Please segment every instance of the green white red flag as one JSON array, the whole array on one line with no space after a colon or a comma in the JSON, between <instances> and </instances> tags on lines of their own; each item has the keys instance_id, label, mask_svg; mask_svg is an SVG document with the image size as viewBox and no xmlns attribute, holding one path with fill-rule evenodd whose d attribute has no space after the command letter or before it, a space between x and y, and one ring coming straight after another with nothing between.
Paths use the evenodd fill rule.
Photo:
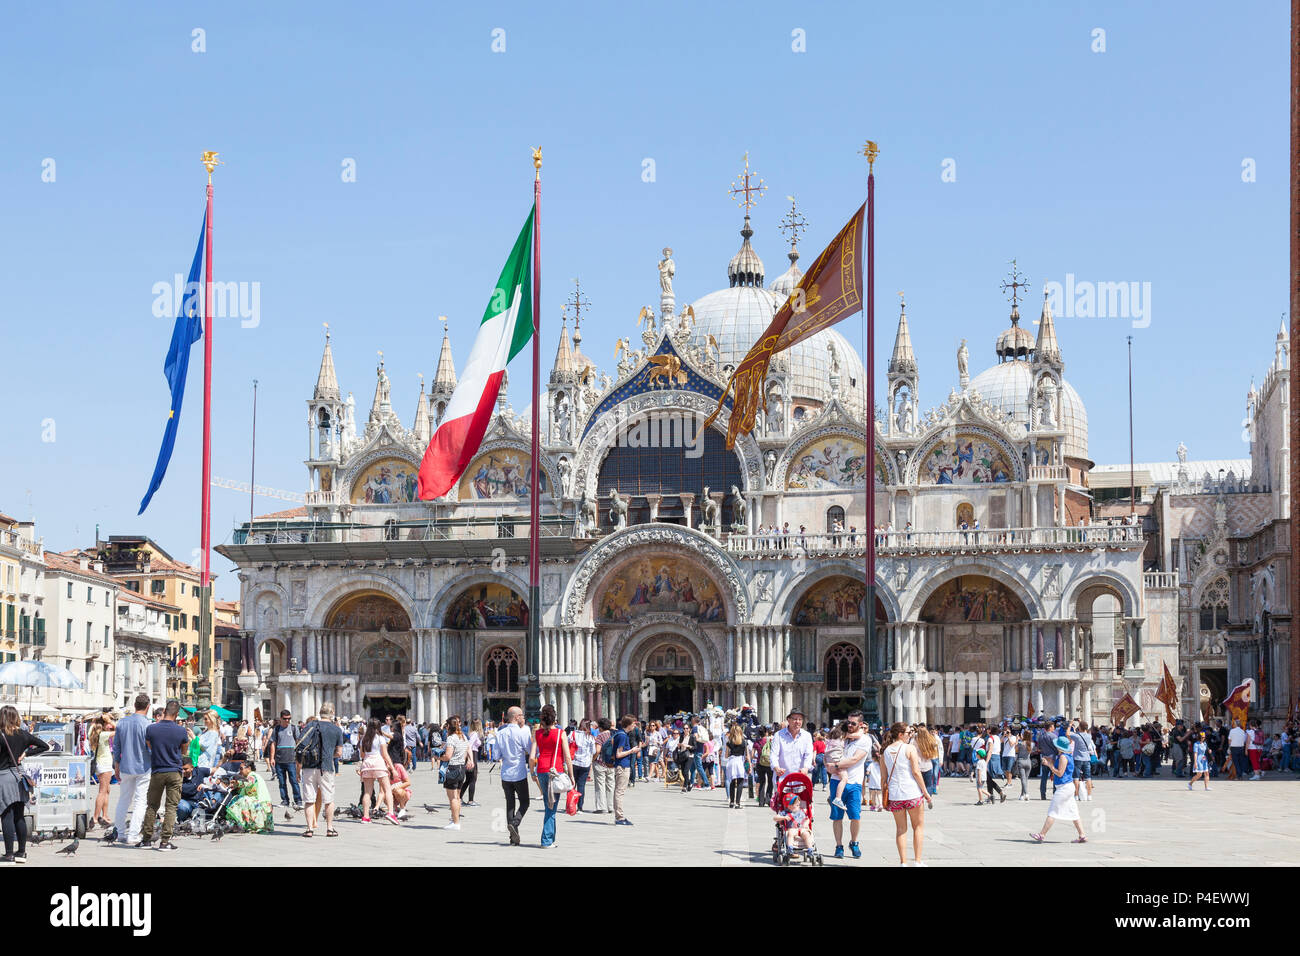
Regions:
<instances>
[{"instance_id":1,"label":"green white red flag","mask_svg":"<svg viewBox=\"0 0 1300 956\"><path fill-rule=\"evenodd\" d=\"M424 501L442 496L451 489L476 455L490 420L507 364L528 344L535 331L531 292L531 270L534 212L531 210L504 266L482 320L467 363L444 414L426 450L418 473L418 498Z\"/></svg>"}]
</instances>

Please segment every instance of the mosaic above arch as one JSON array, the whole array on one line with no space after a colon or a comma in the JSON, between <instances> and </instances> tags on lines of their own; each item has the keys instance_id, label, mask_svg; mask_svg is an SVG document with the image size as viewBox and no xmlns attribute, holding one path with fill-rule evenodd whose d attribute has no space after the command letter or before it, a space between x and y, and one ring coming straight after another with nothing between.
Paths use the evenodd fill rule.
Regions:
<instances>
[{"instance_id":1,"label":"mosaic above arch","mask_svg":"<svg viewBox=\"0 0 1300 956\"><path fill-rule=\"evenodd\" d=\"M526 452L507 447L493 450L480 455L470 463L460 479L458 493L459 500L528 499L531 472L530 455ZM548 484L546 469L544 467L539 477L539 487L543 493L547 490Z\"/></svg>"},{"instance_id":2,"label":"mosaic above arch","mask_svg":"<svg viewBox=\"0 0 1300 956\"><path fill-rule=\"evenodd\" d=\"M864 618L866 587L864 581L844 576L837 576L824 579L810 587L797 604L792 616L792 623L799 626L831 625L863 622ZM876 620L886 620L883 606L877 597Z\"/></svg>"},{"instance_id":3,"label":"mosaic above arch","mask_svg":"<svg viewBox=\"0 0 1300 956\"><path fill-rule=\"evenodd\" d=\"M407 631L411 629L409 617L399 604L387 595L374 592L369 592L348 597L339 602L326 618L326 628L365 631L377 631L382 628L388 631Z\"/></svg>"},{"instance_id":4,"label":"mosaic above arch","mask_svg":"<svg viewBox=\"0 0 1300 956\"><path fill-rule=\"evenodd\" d=\"M786 487L791 490L833 490L838 489L857 490L865 487L866 473L866 450L864 442L843 435L834 435L809 442L792 457ZM879 454L877 454L876 468L878 484L886 484L888 480L887 472Z\"/></svg>"},{"instance_id":5,"label":"mosaic above arch","mask_svg":"<svg viewBox=\"0 0 1300 956\"><path fill-rule=\"evenodd\" d=\"M405 459L390 457L379 459L366 467L353 482L349 500L354 504L384 504L407 503L418 501L418 467Z\"/></svg>"},{"instance_id":6,"label":"mosaic above arch","mask_svg":"<svg viewBox=\"0 0 1300 956\"><path fill-rule=\"evenodd\" d=\"M941 586L928 597L919 618L927 623L1020 622L1028 620L1029 616L1023 603L1008 587L990 578L978 575L967 575L957 577Z\"/></svg>"},{"instance_id":7,"label":"mosaic above arch","mask_svg":"<svg viewBox=\"0 0 1300 956\"><path fill-rule=\"evenodd\" d=\"M528 610L526 602L520 594L501 584L488 582L472 586L455 599L448 608L443 623L443 627L462 630L502 628L514 629L528 627Z\"/></svg>"},{"instance_id":8,"label":"mosaic above arch","mask_svg":"<svg viewBox=\"0 0 1300 956\"><path fill-rule=\"evenodd\" d=\"M1018 475L1017 458L1004 444L983 433L971 430L958 430L954 435L940 436L918 453L915 465L917 483L927 484L988 484L1016 481Z\"/></svg>"},{"instance_id":9,"label":"mosaic above arch","mask_svg":"<svg viewBox=\"0 0 1300 956\"><path fill-rule=\"evenodd\" d=\"M726 611L719 588L710 576L697 565L677 555L668 554L647 556L632 561L612 575L596 603L596 618L600 623L627 623L648 612L674 612L700 622L720 622L726 620Z\"/></svg>"}]
</instances>

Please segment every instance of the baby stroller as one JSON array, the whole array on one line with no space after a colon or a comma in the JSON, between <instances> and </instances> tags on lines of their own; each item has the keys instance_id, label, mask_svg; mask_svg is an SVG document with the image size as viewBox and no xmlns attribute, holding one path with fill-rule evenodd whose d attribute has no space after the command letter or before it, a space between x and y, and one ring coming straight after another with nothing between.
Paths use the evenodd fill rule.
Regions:
<instances>
[{"instance_id":1,"label":"baby stroller","mask_svg":"<svg viewBox=\"0 0 1300 956\"><path fill-rule=\"evenodd\" d=\"M772 803L774 810L778 807L796 810L806 817L806 827L811 833L813 806L813 787L811 779L804 773L792 773L786 775L777 786ZM815 843L810 839L807 847L789 848L787 844L787 835L792 822L778 809L779 816L775 823L776 832L772 846L773 864L780 866L806 862L816 866L823 866L822 855L816 851Z\"/></svg>"},{"instance_id":2,"label":"baby stroller","mask_svg":"<svg viewBox=\"0 0 1300 956\"><path fill-rule=\"evenodd\" d=\"M213 778L218 787L206 791L198 802L189 820L186 832L197 837L209 834L218 829L224 832L229 832L237 828L225 820L225 810L239 791L231 779L235 775L219 769Z\"/></svg>"}]
</instances>

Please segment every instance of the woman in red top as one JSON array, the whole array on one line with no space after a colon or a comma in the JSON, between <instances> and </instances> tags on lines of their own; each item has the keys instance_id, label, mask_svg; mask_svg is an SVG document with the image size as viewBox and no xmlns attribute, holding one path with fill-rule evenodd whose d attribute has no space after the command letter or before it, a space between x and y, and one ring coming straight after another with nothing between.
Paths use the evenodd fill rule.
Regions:
<instances>
[{"instance_id":1,"label":"woman in red top","mask_svg":"<svg viewBox=\"0 0 1300 956\"><path fill-rule=\"evenodd\" d=\"M544 807L544 821L541 842L543 849L555 845L556 815L559 797L551 791L552 774L566 773L573 779L572 759L567 740L556 726L557 719L554 706L547 704L542 707L540 714L541 725L534 735L530 760L535 779L541 790Z\"/></svg>"}]
</instances>

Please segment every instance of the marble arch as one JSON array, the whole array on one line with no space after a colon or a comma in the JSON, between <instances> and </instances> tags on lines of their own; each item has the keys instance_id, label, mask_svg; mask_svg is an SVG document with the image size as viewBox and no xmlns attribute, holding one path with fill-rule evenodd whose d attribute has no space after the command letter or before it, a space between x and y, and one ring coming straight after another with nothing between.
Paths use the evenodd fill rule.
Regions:
<instances>
[{"instance_id":1,"label":"marble arch","mask_svg":"<svg viewBox=\"0 0 1300 956\"><path fill-rule=\"evenodd\" d=\"M305 616L306 626L321 628L326 627L326 616L339 602L353 592L366 591L380 592L394 600L406 613L413 629L427 627L427 606L415 601L412 595L397 582L381 573L372 572L366 573L359 572L346 575L338 582L318 594L311 603Z\"/></svg>"},{"instance_id":2,"label":"marble arch","mask_svg":"<svg viewBox=\"0 0 1300 956\"><path fill-rule=\"evenodd\" d=\"M799 603L808 592L819 583L831 577L847 577L862 581L865 572L861 566L842 561L818 563L816 569L797 577L792 577L785 589L783 595L776 603L777 612L774 617L779 623L789 623ZM892 589L884 580L877 567L876 594L884 608L887 621L895 622L900 620L899 601Z\"/></svg>"},{"instance_id":3,"label":"marble arch","mask_svg":"<svg viewBox=\"0 0 1300 956\"><path fill-rule=\"evenodd\" d=\"M1062 599L1062 607L1069 608L1075 619L1080 619L1079 610L1079 602L1089 590L1105 591L1111 593L1119 599L1123 616L1132 618L1139 616L1140 599L1131 582L1121 576L1106 571L1087 572L1068 587ZM1089 606L1089 618L1092 613Z\"/></svg>"},{"instance_id":4,"label":"marble arch","mask_svg":"<svg viewBox=\"0 0 1300 956\"><path fill-rule=\"evenodd\" d=\"M722 669L714 643L695 622L684 616L673 614L653 614L629 626L615 637L611 657L618 681L638 680L644 671L645 658L662 643L675 639L685 644L698 659L701 679L707 681L716 680Z\"/></svg>"},{"instance_id":5,"label":"marble arch","mask_svg":"<svg viewBox=\"0 0 1300 956\"><path fill-rule=\"evenodd\" d=\"M475 570L455 578L443 585L427 606L429 627L441 627L451 604L469 588L482 584L495 583L518 593L527 603L528 584L510 572L497 572L489 570ZM536 609L529 607L529 615L536 613Z\"/></svg>"},{"instance_id":6,"label":"marble arch","mask_svg":"<svg viewBox=\"0 0 1300 956\"><path fill-rule=\"evenodd\" d=\"M750 601L744 578L735 563L713 538L694 529L664 523L632 526L603 538L580 559L569 579L562 603L563 611L562 623L567 626L594 624L594 598L609 577L629 561L638 560L656 552L679 555L701 566L718 587L726 609L728 623L748 620Z\"/></svg>"}]
</instances>

